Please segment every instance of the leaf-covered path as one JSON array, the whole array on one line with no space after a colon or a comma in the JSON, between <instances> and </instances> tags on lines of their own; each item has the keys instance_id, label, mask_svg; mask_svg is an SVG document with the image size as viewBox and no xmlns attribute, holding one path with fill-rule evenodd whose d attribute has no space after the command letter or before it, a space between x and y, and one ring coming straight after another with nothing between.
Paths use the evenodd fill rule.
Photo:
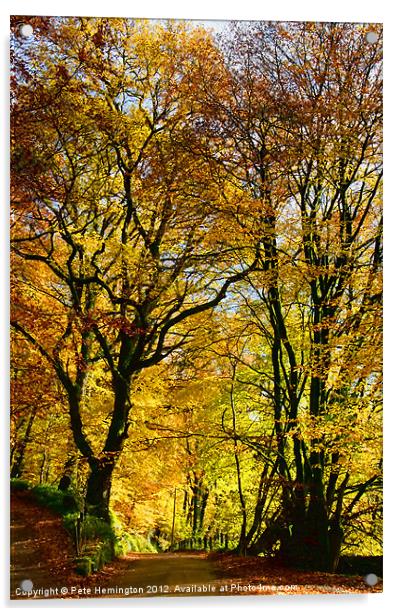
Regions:
<instances>
[{"instance_id":1,"label":"leaf-covered path","mask_svg":"<svg viewBox=\"0 0 399 616\"><path fill-rule=\"evenodd\" d=\"M73 572L73 562L75 555L73 541L64 528L62 520L59 515L37 504L32 496L27 491L11 491L11 566L10 571L11 597L15 598L16 590L24 580L32 580L34 588L48 587L62 585L68 580L79 580L78 576Z\"/></svg>"},{"instance_id":2,"label":"leaf-covered path","mask_svg":"<svg viewBox=\"0 0 399 616\"><path fill-rule=\"evenodd\" d=\"M46 508L39 506L27 492L14 492L11 497L11 598L22 598L19 589L23 580L31 580L33 584L32 595L24 598L44 599L44 590L54 589L53 598L71 598L128 597L269 594L352 593L381 592L382 582L370 588L360 576L348 576L299 571L273 566L265 559L254 557L248 558L226 555L208 555L204 553L132 554L106 565L102 571L87 578L78 575L73 571L74 545L63 527L61 518Z\"/></svg>"}]
</instances>

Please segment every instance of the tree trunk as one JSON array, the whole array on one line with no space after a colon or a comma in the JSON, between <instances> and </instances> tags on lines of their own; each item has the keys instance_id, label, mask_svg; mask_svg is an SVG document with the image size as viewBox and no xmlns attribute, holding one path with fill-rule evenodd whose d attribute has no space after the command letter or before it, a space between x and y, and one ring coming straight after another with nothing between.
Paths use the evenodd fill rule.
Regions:
<instances>
[{"instance_id":1,"label":"tree trunk","mask_svg":"<svg viewBox=\"0 0 399 616\"><path fill-rule=\"evenodd\" d=\"M115 464L114 459L103 461L93 461L90 463L91 469L87 485L86 499L85 500L87 513L103 519L109 523L110 521L110 514L109 505L112 479L112 475Z\"/></svg>"},{"instance_id":2,"label":"tree trunk","mask_svg":"<svg viewBox=\"0 0 399 616\"><path fill-rule=\"evenodd\" d=\"M45 450L42 455L42 460L40 468L39 483L42 484L45 482L45 478L46 474L45 472L45 468L47 461L47 453Z\"/></svg>"},{"instance_id":3,"label":"tree trunk","mask_svg":"<svg viewBox=\"0 0 399 616\"><path fill-rule=\"evenodd\" d=\"M199 527L200 504L201 494L201 481L194 471L194 479L192 489L193 493L192 498L193 518L192 531L192 536L195 537Z\"/></svg>"},{"instance_id":4,"label":"tree trunk","mask_svg":"<svg viewBox=\"0 0 399 616\"><path fill-rule=\"evenodd\" d=\"M200 510L199 523L199 530L202 534L206 508L209 495L209 489L207 488L203 488L202 491L202 502Z\"/></svg>"},{"instance_id":5,"label":"tree trunk","mask_svg":"<svg viewBox=\"0 0 399 616\"><path fill-rule=\"evenodd\" d=\"M303 516L303 511L293 503L293 511L285 526L281 539L280 555L287 565L318 571L331 571L331 553L329 527L329 523L323 490L323 483L319 469L315 469L315 476L310 487L310 502Z\"/></svg>"},{"instance_id":6,"label":"tree trunk","mask_svg":"<svg viewBox=\"0 0 399 616\"><path fill-rule=\"evenodd\" d=\"M262 472L259 483L257 499L253 520L251 527L247 534L246 543L250 552L252 548L251 545L254 538L260 532L263 520L264 512L269 489L270 481L276 472L279 464L278 458L273 464L273 466L269 473L269 462L265 462Z\"/></svg>"},{"instance_id":7,"label":"tree trunk","mask_svg":"<svg viewBox=\"0 0 399 616\"><path fill-rule=\"evenodd\" d=\"M329 570L333 573L335 573L338 567L341 550L344 534L342 529L339 524L332 523L329 534L330 546L330 563Z\"/></svg>"},{"instance_id":8,"label":"tree trunk","mask_svg":"<svg viewBox=\"0 0 399 616\"><path fill-rule=\"evenodd\" d=\"M89 513L101 518L110 524L110 512L109 508L112 478L112 474L118 458L123 448L124 441L127 437L128 427L128 419L130 407L129 398L129 393L131 378L127 377L125 378L119 378L114 380L114 391L115 393L113 414L106 441L100 457L93 457L89 460L90 470L90 474L88 479L85 503Z\"/></svg>"},{"instance_id":9,"label":"tree trunk","mask_svg":"<svg viewBox=\"0 0 399 616\"><path fill-rule=\"evenodd\" d=\"M28 420L26 429L23 438L16 445L14 454L14 458L11 469L11 478L17 478L21 477L23 463L27 445L28 445L36 413L32 412Z\"/></svg>"}]
</instances>

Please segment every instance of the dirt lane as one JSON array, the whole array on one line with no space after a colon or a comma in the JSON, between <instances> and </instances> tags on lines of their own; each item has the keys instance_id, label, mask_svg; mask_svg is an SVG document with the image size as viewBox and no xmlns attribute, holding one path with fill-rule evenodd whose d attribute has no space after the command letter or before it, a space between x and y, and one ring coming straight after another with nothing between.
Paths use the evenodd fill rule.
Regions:
<instances>
[{"instance_id":1,"label":"dirt lane","mask_svg":"<svg viewBox=\"0 0 399 616\"><path fill-rule=\"evenodd\" d=\"M10 581L10 597L15 598L16 592L24 580L30 580L35 588L61 585L73 570L73 561L75 554L73 542L65 530L60 516L38 505L28 492L22 491L16 491L11 494L10 550L11 554Z\"/></svg>"},{"instance_id":2,"label":"dirt lane","mask_svg":"<svg viewBox=\"0 0 399 616\"><path fill-rule=\"evenodd\" d=\"M216 576L212 563L206 559L206 555L197 553L189 554L131 554L106 565L102 571L87 578L78 575L74 570L74 560L75 554L73 541L64 528L60 516L37 504L32 496L26 491L14 491L11 496L11 548L10 593L11 598L34 598L38 599L49 598L40 594L27 597L21 593L21 583L23 590L37 590L56 589L55 598L78 598L144 595L142 596L185 595L187 590L192 594L205 594L206 589L211 589ZM196 593L193 589L195 585L201 586L200 592ZM67 588L69 592L61 593L62 588Z\"/></svg>"},{"instance_id":3,"label":"dirt lane","mask_svg":"<svg viewBox=\"0 0 399 616\"><path fill-rule=\"evenodd\" d=\"M54 598L63 599L110 598L114 597L197 596L240 594L271 594L362 593L382 591L382 580L370 588L361 576L350 576L313 572L303 572L281 567L264 558L196 553L129 554L108 564L99 572L87 577L80 576L74 570L74 549L72 540L63 527L61 518L46 508L39 506L27 492L16 492L11 496L11 599L39 599ZM23 595L18 591L23 580L30 580L35 592L29 596ZM53 594L48 593L49 589L55 590Z\"/></svg>"},{"instance_id":4,"label":"dirt lane","mask_svg":"<svg viewBox=\"0 0 399 616\"><path fill-rule=\"evenodd\" d=\"M189 595L204 595L210 590L210 594L219 594L219 587L217 580L217 575L211 562L202 554L139 554L126 556L123 560L125 568L118 573L117 585L123 591L115 593L119 596L123 595L130 587L129 597L133 594L143 594L143 596ZM111 578L105 586L111 588L115 587L115 579Z\"/></svg>"}]
</instances>

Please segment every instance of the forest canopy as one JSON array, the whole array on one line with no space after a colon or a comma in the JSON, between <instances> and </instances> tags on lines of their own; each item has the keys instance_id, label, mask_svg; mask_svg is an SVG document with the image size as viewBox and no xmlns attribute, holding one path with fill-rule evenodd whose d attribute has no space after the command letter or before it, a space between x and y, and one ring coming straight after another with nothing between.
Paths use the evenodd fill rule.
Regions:
<instances>
[{"instance_id":1,"label":"forest canopy","mask_svg":"<svg viewBox=\"0 0 399 616\"><path fill-rule=\"evenodd\" d=\"M35 32L26 40L18 31L19 17L12 20L11 132L11 477L57 486L67 477L87 513L146 537L155 537L162 550L201 538L205 544L233 548L241 554L279 554L296 565L334 571L341 553L380 555L382 548L382 28L378 24L233 22L219 35L188 22L98 18L27 17ZM377 42L368 42L369 30L378 34Z\"/></svg>"}]
</instances>

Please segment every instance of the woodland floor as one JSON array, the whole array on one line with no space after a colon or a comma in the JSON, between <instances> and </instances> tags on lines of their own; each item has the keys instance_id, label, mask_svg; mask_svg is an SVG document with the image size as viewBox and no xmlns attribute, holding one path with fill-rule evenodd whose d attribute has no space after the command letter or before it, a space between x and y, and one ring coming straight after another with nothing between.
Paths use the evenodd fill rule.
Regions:
<instances>
[{"instance_id":1,"label":"woodland floor","mask_svg":"<svg viewBox=\"0 0 399 616\"><path fill-rule=\"evenodd\" d=\"M75 573L73 568L74 548L72 540L63 527L61 518L56 514L37 504L28 492L12 492L11 501L11 599L27 598L44 599L43 592L50 589L56 591L51 598L70 598L131 597L223 595L286 594L366 593L383 591L381 580L373 587L368 586L362 577L300 571L276 566L268 560L260 557L242 557L191 552L156 554L130 554L105 566L102 571L86 578ZM36 596L21 596L17 591L23 580L31 580Z\"/></svg>"}]
</instances>

